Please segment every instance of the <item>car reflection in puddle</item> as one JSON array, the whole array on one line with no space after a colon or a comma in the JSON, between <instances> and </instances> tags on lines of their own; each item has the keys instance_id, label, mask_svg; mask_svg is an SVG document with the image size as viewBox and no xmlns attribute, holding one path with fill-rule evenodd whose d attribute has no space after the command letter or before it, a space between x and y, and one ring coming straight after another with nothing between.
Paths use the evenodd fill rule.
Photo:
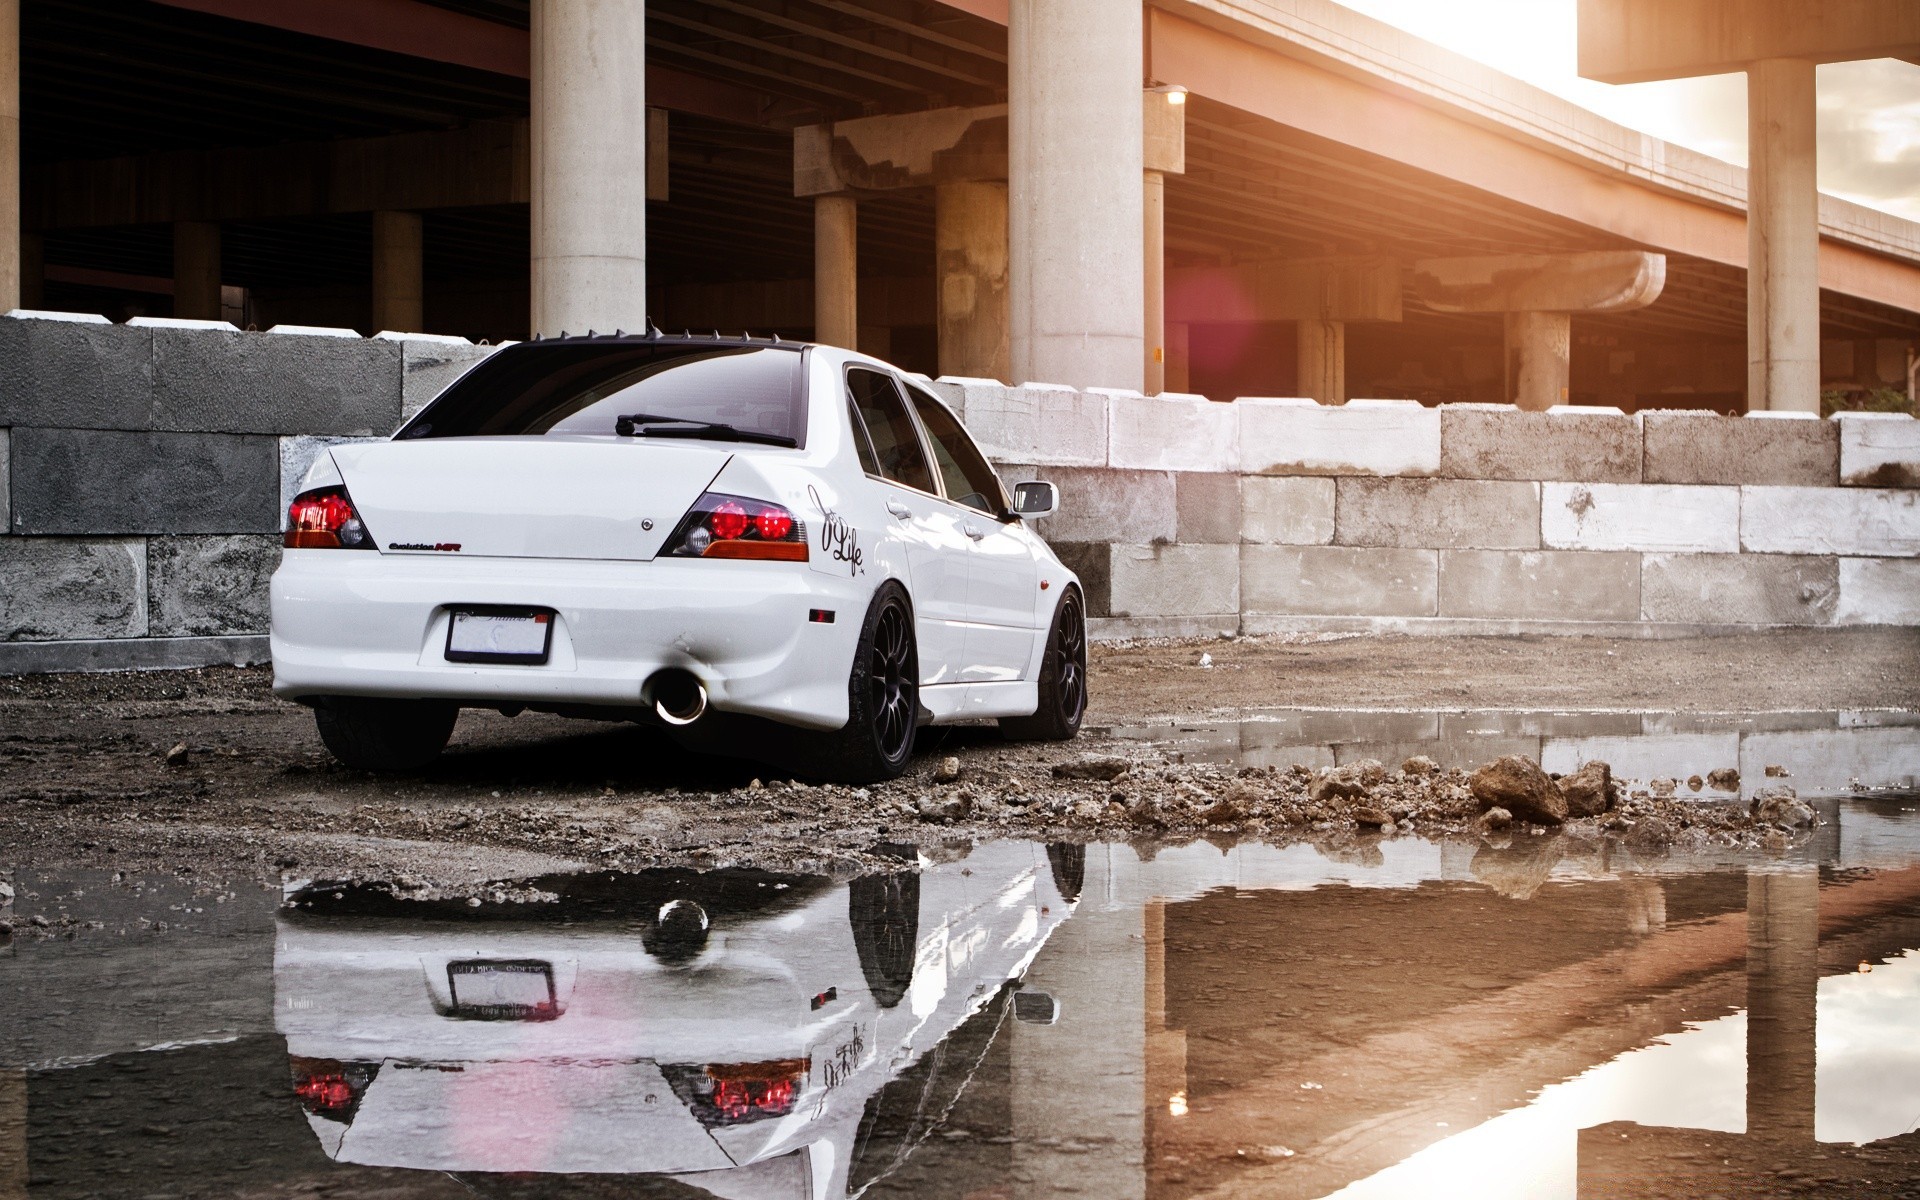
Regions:
<instances>
[{"instance_id":1,"label":"car reflection in puddle","mask_svg":"<svg viewBox=\"0 0 1920 1200\"><path fill-rule=\"evenodd\" d=\"M711 1194L834 1197L862 1191L937 1130L1006 1020L1053 1021L1053 998L1019 986L1031 960L1078 902L1085 848L1002 842L941 863L904 848L901 870L844 881L744 870L580 874L536 879L471 900L398 899L389 888L296 884L278 921L274 976L276 1027L285 1036L294 1093L321 1147L335 1162L455 1173L472 1187L504 1175L662 1175Z\"/></svg>"}]
</instances>

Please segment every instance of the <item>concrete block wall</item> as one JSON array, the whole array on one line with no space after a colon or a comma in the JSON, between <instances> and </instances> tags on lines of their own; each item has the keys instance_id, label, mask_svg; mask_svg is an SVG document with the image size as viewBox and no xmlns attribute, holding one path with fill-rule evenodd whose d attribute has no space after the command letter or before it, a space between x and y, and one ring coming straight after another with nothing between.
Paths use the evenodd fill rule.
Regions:
<instances>
[{"instance_id":1,"label":"concrete block wall","mask_svg":"<svg viewBox=\"0 0 1920 1200\"><path fill-rule=\"evenodd\" d=\"M388 434L448 382L494 349L454 339L291 327L247 333L225 323L138 318L123 325L79 314L15 312L0 318L0 673L116 666L162 666L265 659L268 578L277 565L286 506L315 454L334 442Z\"/></svg>"},{"instance_id":2,"label":"concrete block wall","mask_svg":"<svg viewBox=\"0 0 1920 1200\"><path fill-rule=\"evenodd\" d=\"M1534 414L1503 405L1420 406L1408 401L1358 401L1330 408L1304 400L1255 398L1224 404L1107 391L1108 462L1100 466L1084 441L1069 468L1040 461L1040 434L993 443L1009 479L1050 478L1062 487L1063 509L1041 529L1087 583L1095 637L1318 631L1573 633L1660 636L1777 625L1920 624L1920 422L1905 416L1845 414L1831 420L1776 414L1641 413L1571 406ZM941 380L936 384L972 427L977 387ZM1018 388L1001 388L995 404L1017 405Z\"/></svg>"}]
</instances>

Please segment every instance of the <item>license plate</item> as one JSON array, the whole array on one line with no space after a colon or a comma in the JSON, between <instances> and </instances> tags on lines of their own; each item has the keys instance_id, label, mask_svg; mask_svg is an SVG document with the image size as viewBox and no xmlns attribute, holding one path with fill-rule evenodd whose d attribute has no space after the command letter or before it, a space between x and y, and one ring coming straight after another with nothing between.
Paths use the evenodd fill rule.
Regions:
<instances>
[{"instance_id":1,"label":"license plate","mask_svg":"<svg viewBox=\"0 0 1920 1200\"><path fill-rule=\"evenodd\" d=\"M493 1020L547 1020L557 1015L551 967L548 962L533 960L477 960L449 963L447 969L453 1015L470 1019Z\"/></svg>"},{"instance_id":2,"label":"license plate","mask_svg":"<svg viewBox=\"0 0 1920 1200\"><path fill-rule=\"evenodd\" d=\"M554 614L547 610L504 608L457 608L452 610L445 659L456 662L539 664L548 662Z\"/></svg>"}]
</instances>

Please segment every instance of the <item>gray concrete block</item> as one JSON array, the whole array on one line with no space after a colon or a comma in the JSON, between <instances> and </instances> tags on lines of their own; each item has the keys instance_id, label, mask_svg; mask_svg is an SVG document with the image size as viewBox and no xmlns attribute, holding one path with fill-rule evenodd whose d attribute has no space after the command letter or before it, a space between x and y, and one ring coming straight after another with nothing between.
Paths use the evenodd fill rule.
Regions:
<instances>
[{"instance_id":1,"label":"gray concrete block","mask_svg":"<svg viewBox=\"0 0 1920 1200\"><path fill-rule=\"evenodd\" d=\"M279 434L386 435L400 423L403 350L397 341L290 332L252 333L152 327L153 419L149 427L165 430Z\"/></svg>"},{"instance_id":2,"label":"gray concrete block","mask_svg":"<svg viewBox=\"0 0 1920 1200\"><path fill-rule=\"evenodd\" d=\"M1433 616L1436 611L1438 552L1422 549L1247 545L1242 547L1242 593L1247 613L1358 616Z\"/></svg>"},{"instance_id":3,"label":"gray concrete block","mask_svg":"<svg viewBox=\"0 0 1920 1200\"><path fill-rule=\"evenodd\" d=\"M1852 486L1920 488L1920 420L1904 414L1841 412L1834 418L1840 444L1839 471L1842 484Z\"/></svg>"},{"instance_id":4,"label":"gray concrete block","mask_svg":"<svg viewBox=\"0 0 1920 1200\"><path fill-rule=\"evenodd\" d=\"M154 636L224 636L267 632L269 625L269 580L281 557L279 538L269 535L166 537L150 539L147 546L149 632Z\"/></svg>"},{"instance_id":5,"label":"gray concrete block","mask_svg":"<svg viewBox=\"0 0 1920 1200\"><path fill-rule=\"evenodd\" d=\"M1549 482L1542 487L1541 538L1547 548L1590 550L1633 550L1678 553L1731 553L1741 549L1742 489L1730 486L1580 484Z\"/></svg>"},{"instance_id":6,"label":"gray concrete block","mask_svg":"<svg viewBox=\"0 0 1920 1200\"><path fill-rule=\"evenodd\" d=\"M44 641L49 640L138 637L146 634L148 623L145 550L143 540L23 538L0 538L0 641Z\"/></svg>"},{"instance_id":7,"label":"gray concrete block","mask_svg":"<svg viewBox=\"0 0 1920 1200\"><path fill-rule=\"evenodd\" d=\"M1839 562L1839 600L1834 614L1838 624L1920 625L1920 559L1862 558L1841 558Z\"/></svg>"},{"instance_id":8,"label":"gray concrete block","mask_svg":"<svg viewBox=\"0 0 1920 1200\"><path fill-rule=\"evenodd\" d=\"M1177 540L1182 543L1234 544L1241 540L1242 521L1240 479L1237 475L1221 473L1183 473L1174 474L1178 521Z\"/></svg>"},{"instance_id":9,"label":"gray concrete block","mask_svg":"<svg viewBox=\"0 0 1920 1200\"><path fill-rule=\"evenodd\" d=\"M1091 388L1086 395L1106 398L1111 416L1107 462L1113 467L1200 472L1233 472L1241 469L1239 405L1213 402L1202 396L1167 392L1151 397L1119 389Z\"/></svg>"},{"instance_id":10,"label":"gray concrete block","mask_svg":"<svg viewBox=\"0 0 1920 1200\"><path fill-rule=\"evenodd\" d=\"M1635 621L1640 617L1641 562L1639 554L1571 551L1506 551L1460 550L1441 553L1438 580L1438 611L1440 616L1561 620Z\"/></svg>"},{"instance_id":11,"label":"gray concrete block","mask_svg":"<svg viewBox=\"0 0 1920 1200\"><path fill-rule=\"evenodd\" d=\"M270 661L270 639L262 634L230 637L188 638L121 637L100 639L24 642L0 642L0 676L65 672L93 672L192 668L217 665L246 666Z\"/></svg>"},{"instance_id":12,"label":"gray concrete block","mask_svg":"<svg viewBox=\"0 0 1920 1200\"><path fill-rule=\"evenodd\" d=\"M401 413L403 419L412 416L473 367L497 351L501 347L476 345L464 338L437 335L381 333L376 340L393 342L400 347L402 356Z\"/></svg>"},{"instance_id":13,"label":"gray concrete block","mask_svg":"<svg viewBox=\"0 0 1920 1200\"><path fill-rule=\"evenodd\" d=\"M108 323L103 318L82 319L0 316L0 425L122 429L148 428L152 421L151 335L148 329Z\"/></svg>"},{"instance_id":14,"label":"gray concrete block","mask_svg":"<svg viewBox=\"0 0 1920 1200\"><path fill-rule=\"evenodd\" d=\"M1285 476L1244 476L1241 480L1243 524L1240 537L1247 543L1322 545L1332 543L1335 527L1336 482L1333 478Z\"/></svg>"},{"instance_id":15,"label":"gray concrete block","mask_svg":"<svg viewBox=\"0 0 1920 1200\"><path fill-rule=\"evenodd\" d=\"M1425 476L1437 474L1440 463L1441 410L1406 401L1354 399L1340 406L1326 406L1301 398L1241 398L1232 404L1240 415L1240 469L1247 474Z\"/></svg>"},{"instance_id":16,"label":"gray concrete block","mask_svg":"<svg viewBox=\"0 0 1920 1200\"><path fill-rule=\"evenodd\" d=\"M10 475L11 454L10 441L10 430L0 427L0 536L11 531L11 511L10 498L11 494Z\"/></svg>"},{"instance_id":17,"label":"gray concrete block","mask_svg":"<svg viewBox=\"0 0 1920 1200\"><path fill-rule=\"evenodd\" d=\"M1920 556L1920 492L1912 489L1743 487L1741 491L1740 548L1759 553L1812 554L1906 557Z\"/></svg>"},{"instance_id":18,"label":"gray concrete block","mask_svg":"<svg viewBox=\"0 0 1920 1200\"><path fill-rule=\"evenodd\" d=\"M1347 477L1338 479L1334 542L1339 545L1490 549L1536 549L1540 544L1540 485L1532 482L1441 479L1390 479Z\"/></svg>"},{"instance_id":19,"label":"gray concrete block","mask_svg":"<svg viewBox=\"0 0 1920 1200\"><path fill-rule=\"evenodd\" d=\"M1642 448L1640 429L1635 418L1617 410L1562 406L1543 412L1522 412L1512 405L1444 405L1440 410L1441 446L1441 475L1453 478L1628 483L1641 480Z\"/></svg>"},{"instance_id":20,"label":"gray concrete block","mask_svg":"<svg viewBox=\"0 0 1920 1200\"><path fill-rule=\"evenodd\" d=\"M1730 417L1711 412L1654 410L1640 413L1644 434L1644 481L1651 483L1706 484L1758 484L1832 487L1837 479L1840 444L1836 425L1809 415L1777 413Z\"/></svg>"},{"instance_id":21,"label":"gray concrete block","mask_svg":"<svg viewBox=\"0 0 1920 1200\"><path fill-rule=\"evenodd\" d=\"M1050 547L1063 564L1078 576L1085 596L1088 616L1102 618L1111 616L1111 546L1105 543L1050 543Z\"/></svg>"},{"instance_id":22,"label":"gray concrete block","mask_svg":"<svg viewBox=\"0 0 1920 1200\"><path fill-rule=\"evenodd\" d=\"M159 534L272 532L278 529L278 443L276 438L210 434L15 428L12 433L13 530L22 534Z\"/></svg>"},{"instance_id":23,"label":"gray concrete block","mask_svg":"<svg viewBox=\"0 0 1920 1200\"><path fill-rule=\"evenodd\" d=\"M1036 530L1048 542L1121 542L1144 543L1175 540L1178 526L1174 477L1164 472L1057 466L1022 467L1002 466L999 473L1010 489L1015 482L1042 479L1055 483L1060 503L1056 514L1037 523Z\"/></svg>"},{"instance_id":24,"label":"gray concrete block","mask_svg":"<svg viewBox=\"0 0 1920 1200\"><path fill-rule=\"evenodd\" d=\"M1238 545L1114 545L1111 560L1111 615L1118 617L1202 616L1240 612Z\"/></svg>"},{"instance_id":25,"label":"gray concrete block","mask_svg":"<svg viewBox=\"0 0 1920 1200\"><path fill-rule=\"evenodd\" d=\"M1642 615L1645 620L1707 624L1764 624L1825 625L1833 621L1839 587L1837 560L1831 557L1739 554L1650 554L1642 556Z\"/></svg>"}]
</instances>

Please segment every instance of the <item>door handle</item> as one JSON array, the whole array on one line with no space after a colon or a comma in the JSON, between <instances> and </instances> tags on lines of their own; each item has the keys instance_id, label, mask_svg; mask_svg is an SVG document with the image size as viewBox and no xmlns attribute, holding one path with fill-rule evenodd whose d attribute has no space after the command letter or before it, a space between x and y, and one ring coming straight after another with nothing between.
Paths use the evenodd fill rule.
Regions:
<instances>
[{"instance_id":1,"label":"door handle","mask_svg":"<svg viewBox=\"0 0 1920 1200\"><path fill-rule=\"evenodd\" d=\"M913 518L913 511L905 505L897 501L888 501L887 510L894 516L904 520Z\"/></svg>"},{"instance_id":2,"label":"door handle","mask_svg":"<svg viewBox=\"0 0 1920 1200\"><path fill-rule=\"evenodd\" d=\"M963 526L963 530L967 536L976 542L983 539L986 535L984 530L971 523L968 523Z\"/></svg>"}]
</instances>

